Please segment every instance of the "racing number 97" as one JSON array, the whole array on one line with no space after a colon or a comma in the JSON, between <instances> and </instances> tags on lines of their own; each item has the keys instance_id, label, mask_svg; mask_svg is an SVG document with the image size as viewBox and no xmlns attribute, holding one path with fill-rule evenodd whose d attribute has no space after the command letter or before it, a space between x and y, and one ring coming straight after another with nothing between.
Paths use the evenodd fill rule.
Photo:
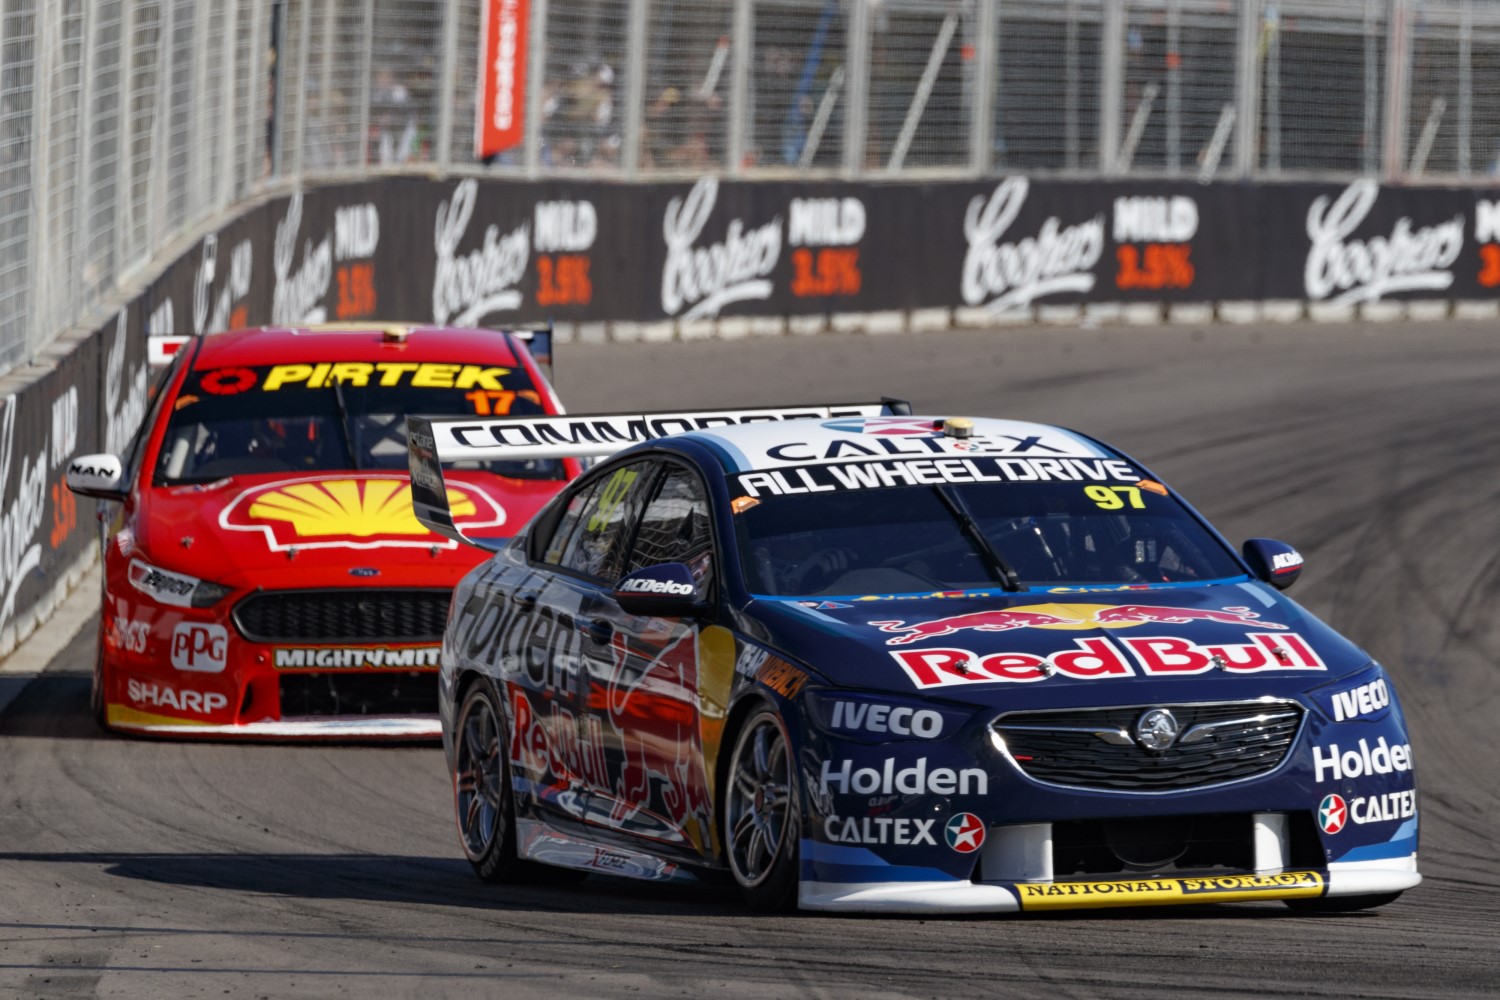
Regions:
<instances>
[{"instance_id":1,"label":"racing number 97","mask_svg":"<svg viewBox=\"0 0 1500 1000\"><path fill-rule=\"evenodd\" d=\"M603 530L608 524L614 512L625 499L638 473L635 469L625 468L616 471L605 484L602 489L596 510L586 526L587 533L594 534Z\"/></svg>"},{"instance_id":2,"label":"racing number 97","mask_svg":"<svg viewBox=\"0 0 1500 1000\"><path fill-rule=\"evenodd\" d=\"M1133 486L1119 486L1113 487L1092 485L1085 487L1084 493L1099 507L1106 510L1119 510L1127 506L1137 509L1144 509L1146 505L1141 497L1141 488Z\"/></svg>"}]
</instances>

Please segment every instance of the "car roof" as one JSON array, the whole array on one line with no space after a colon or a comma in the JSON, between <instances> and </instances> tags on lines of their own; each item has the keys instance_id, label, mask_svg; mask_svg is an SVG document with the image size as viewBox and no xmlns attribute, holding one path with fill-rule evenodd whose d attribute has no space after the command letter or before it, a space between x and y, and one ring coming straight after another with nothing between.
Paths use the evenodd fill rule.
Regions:
<instances>
[{"instance_id":1,"label":"car roof","mask_svg":"<svg viewBox=\"0 0 1500 1000\"><path fill-rule=\"evenodd\" d=\"M700 430L655 440L656 446L676 441L697 441L711 448L728 472L756 471L795 465L921 457L961 457L969 450L980 454L1035 458L1117 458L1120 453L1078 433L1060 427L1025 421L990 418L959 418L940 416L880 416L818 420L808 419L750 423ZM972 426L972 436L962 437L944 433L947 421L966 421Z\"/></svg>"},{"instance_id":2,"label":"car roof","mask_svg":"<svg viewBox=\"0 0 1500 1000\"><path fill-rule=\"evenodd\" d=\"M374 361L387 360L484 363L499 365L520 365L510 335L498 331L410 324L347 323L300 327L263 327L217 333L203 337L193 367L198 370L231 366L253 366L302 361Z\"/></svg>"}]
</instances>

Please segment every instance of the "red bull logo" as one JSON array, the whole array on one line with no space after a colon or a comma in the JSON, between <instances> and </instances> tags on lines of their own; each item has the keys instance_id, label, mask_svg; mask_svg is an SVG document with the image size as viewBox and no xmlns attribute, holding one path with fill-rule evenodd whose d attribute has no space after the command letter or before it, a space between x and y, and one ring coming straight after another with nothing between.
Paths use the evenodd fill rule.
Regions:
<instances>
[{"instance_id":1,"label":"red bull logo","mask_svg":"<svg viewBox=\"0 0 1500 1000\"><path fill-rule=\"evenodd\" d=\"M1326 666L1308 641L1296 633L1247 633L1245 643L1201 644L1175 636L1126 637L1116 642L1100 637L1081 638L1044 656L1029 652L980 653L963 648L927 647L890 653L918 689L972 684L1035 683L1058 677L1075 680L1108 680L1143 675L1156 677L1193 676L1211 672L1246 673L1268 670L1327 670Z\"/></svg>"},{"instance_id":2,"label":"red bull logo","mask_svg":"<svg viewBox=\"0 0 1500 1000\"><path fill-rule=\"evenodd\" d=\"M1260 620L1260 615L1241 605L1219 609L1144 605L1049 604L982 611L911 623L898 620L872 621L868 623L897 637L887 640L887 645L903 645L931 638L946 636L965 630L1000 632L1023 628L1045 628L1071 630L1130 627L1145 624L1186 624L1199 621L1285 630L1287 626Z\"/></svg>"}]
</instances>

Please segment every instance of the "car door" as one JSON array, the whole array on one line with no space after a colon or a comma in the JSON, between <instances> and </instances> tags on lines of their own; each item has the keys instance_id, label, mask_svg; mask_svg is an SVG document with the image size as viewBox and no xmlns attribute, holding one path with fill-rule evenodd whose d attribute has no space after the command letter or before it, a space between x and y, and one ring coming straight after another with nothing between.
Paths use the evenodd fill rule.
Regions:
<instances>
[{"instance_id":1,"label":"car door","mask_svg":"<svg viewBox=\"0 0 1500 1000\"><path fill-rule=\"evenodd\" d=\"M571 495L550 539L538 548L545 586L517 594L531 620L524 656L527 683L546 696L549 716L542 726L553 761L552 774L566 773L571 793L562 799L572 814L582 819L610 809L601 794L615 784L608 763L609 734L599 718L587 709L595 677L608 672L612 654L613 622L599 613L606 580L618 580L628 549L630 534L657 469L655 461L639 460L609 467L592 476Z\"/></svg>"},{"instance_id":2,"label":"car door","mask_svg":"<svg viewBox=\"0 0 1500 1000\"><path fill-rule=\"evenodd\" d=\"M713 856L711 782L705 765L703 720L700 714L701 622L632 615L623 611L610 595L619 578L644 567L666 562L687 563L705 596L713 596L716 569L706 490L696 472L684 464L666 460L639 509L624 559L598 579L588 627L600 656L591 657L586 701L592 725L604 733L610 784L597 790L598 806L591 801L590 819L691 857ZM724 687L732 678L732 654L712 658L725 665Z\"/></svg>"}]
</instances>

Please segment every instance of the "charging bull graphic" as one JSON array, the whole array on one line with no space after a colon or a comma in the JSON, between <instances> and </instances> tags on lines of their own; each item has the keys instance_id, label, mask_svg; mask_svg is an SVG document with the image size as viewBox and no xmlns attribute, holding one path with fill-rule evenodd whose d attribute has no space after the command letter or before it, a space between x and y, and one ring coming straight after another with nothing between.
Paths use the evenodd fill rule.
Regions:
<instances>
[{"instance_id":1,"label":"charging bull graphic","mask_svg":"<svg viewBox=\"0 0 1500 1000\"><path fill-rule=\"evenodd\" d=\"M1048 628L1069 630L1126 627L1151 623L1182 624L1199 621L1227 624L1252 624L1261 628L1284 630L1285 625L1260 620L1260 616L1247 607L1235 606L1220 609L1141 605L1110 606L1045 604L1016 608L981 611L908 624L902 620L871 621L867 623L887 633L897 633L897 637L887 640L887 645L902 645L926 639L950 635L963 630L1001 632L1019 628Z\"/></svg>"},{"instance_id":2,"label":"charging bull graphic","mask_svg":"<svg viewBox=\"0 0 1500 1000\"><path fill-rule=\"evenodd\" d=\"M707 841L711 810L697 716L698 692L698 659L694 632L689 630L659 651L638 676L631 677L628 667L642 658L629 652L625 638L617 632L613 641L615 665L606 693L606 710L623 748L621 771L615 783L616 801L611 814L612 822L621 823L653 800L652 781L659 786L660 814L700 849Z\"/></svg>"}]
</instances>

